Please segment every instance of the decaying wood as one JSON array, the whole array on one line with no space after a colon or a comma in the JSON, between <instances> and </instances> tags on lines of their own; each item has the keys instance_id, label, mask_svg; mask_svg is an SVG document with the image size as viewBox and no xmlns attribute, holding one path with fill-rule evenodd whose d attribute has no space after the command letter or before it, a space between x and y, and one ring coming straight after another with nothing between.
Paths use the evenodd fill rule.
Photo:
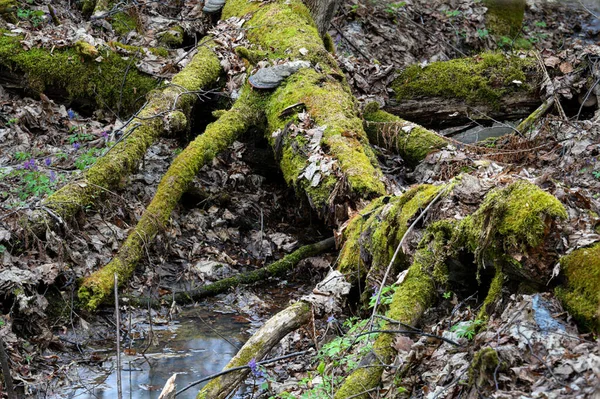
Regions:
<instances>
[{"instance_id":1,"label":"decaying wood","mask_svg":"<svg viewBox=\"0 0 600 399\"><path fill-rule=\"evenodd\" d=\"M494 106L482 104L469 104L460 99L456 99L440 97L411 99L403 99L399 102L391 99L385 107L385 111L412 122L428 126L451 126L465 124L472 120L484 121L492 118L496 120L516 120L528 117L540 104L540 100L536 95L528 93L514 93L501 99L499 106Z\"/></svg>"}]
</instances>

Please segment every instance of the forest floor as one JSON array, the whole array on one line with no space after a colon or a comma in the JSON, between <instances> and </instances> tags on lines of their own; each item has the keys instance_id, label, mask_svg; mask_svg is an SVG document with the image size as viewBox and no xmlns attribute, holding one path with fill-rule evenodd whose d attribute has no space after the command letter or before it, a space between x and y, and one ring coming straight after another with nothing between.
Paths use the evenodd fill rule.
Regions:
<instances>
[{"instance_id":1,"label":"forest floor","mask_svg":"<svg viewBox=\"0 0 600 399\"><path fill-rule=\"evenodd\" d=\"M114 310L106 309L96 316L78 314L73 308L77 280L109 262L153 196L158 183L176 154L193 138L162 138L150 148L139 171L95 209L86 211L63 237L48 230L46 237L11 246L24 227L18 222L39 204L40 199L76 177L113 146L126 119L118 117L119 110L94 110L83 104L71 104L0 86L0 290L4 298L0 318L0 334L8 350L15 381L31 397L65 397L69 386L88 384L73 380L73 372L83 364L104 374L103 363L112 358L93 349L110 347L115 341ZM430 183L446 179L458 170L466 170L488 188L510 174L531 180L556 196L568 209L570 218L569 244L563 250L584 246L600 239L600 127L597 103L582 107L589 84L576 73L595 64L600 56L600 21L576 2L559 5L532 4L527 11L522 33L532 50L514 50L511 43L499 43L485 28L482 3L470 0L404 2L347 0L333 22L329 32L336 46L336 55L361 105L373 100L385 105L389 95L388 86L399 70L416 63L424 65L493 49L516 52L536 51L553 78L544 89L558 94L566 114L552 113L544 117L525 137L505 136L495 139L493 150L477 155L459 146L435 153L412 171L399 156L377 149L389 192L397 195L415 183ZM328 237L331 233L285 183L266 140L256 131L203 167L166 228L146 250L146 256L123 295L154 296L188 288L263 266L303 245ZM426 314L422 331L445 336L464 345L459 348L425 338L400 338L394 343L399 354L394 364L406 373L402 383L408 396L432 398L459 398L474 354L484 347L502 347L514 359L494 382L500 398L527 397L591 397L600 382L600 349L596 336L580 333L551 293L512 296L492 318L483 332L475 334L477 312L483 297L446 292L438 305ZM155 2L139 8L144 30L122 36L98 22L87 22L69 0L21 2L18 25L3 23L10 34L25 34L24 48L70 46L82 38L97 45L115 40L142 47L157 47L157 33L176 22L190 32L179 49L172 49L165 58L146 51L134 66L158 79L168 79L185 64L209 21L200 15L201 3L189 0L175 17ZM336 253L307 259L288 278L266 288L259 286L239 289L207 301L211 308L239 312L244 332L252 332L276 310L310 290L335 261ZM334 340L337 332L351 327L354 309L347 309L346 314L316 321L313 329L300 330L287 337L271 356L325 343L330 360L347 343ZM322 384L308 355L287 364L267 368L267 396L297 386L296 397ZM161 311L149 311L123 306L123 313L139 321L123 328L123 336L143 347L154 340L147 320L170 324L179 311L166 298ZM210 94L196 106L194 134L212 120L213 99ZM443 134L490 128L473 123L439 132ZM46 10L50 2L62 24L54 26ZM384 387L394 383L395 373L385 374ZM243 69L230 74L243 77Z\"/></svg>"}]
</instances>

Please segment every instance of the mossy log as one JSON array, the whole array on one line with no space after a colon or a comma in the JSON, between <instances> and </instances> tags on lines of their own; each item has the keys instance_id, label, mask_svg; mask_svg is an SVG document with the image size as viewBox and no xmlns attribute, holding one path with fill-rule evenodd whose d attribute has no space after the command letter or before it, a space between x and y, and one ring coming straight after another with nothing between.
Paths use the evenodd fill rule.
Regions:
<instances>
[{"instance_id":1,"label":"mossy log","mask_svg":"<svg viewBox=\"0 0 600 399\"><path fill-rule=\"evenodd\" d=\"M335 61L327 51L307 7L299 0L263 2L252 2L245 0L228 0L223 10L221 18L242 17L250 13L252 16L245 25L248 30L248 40L257 47L271 50L265 55L269 60L292 59L309 61L313 67L302 69L284 81L271 95L265 106L268 125L267 136L279 161L286 182L295 188L297 193L302 196L306 195L312 207L328 222L345 221L348 208L357 209L357 204L385 193L382 175L363 128L351 91ZM300 126L299 111L294 106L305 109L316 127L323 129L322 137L316 143L307 128L290 131L290 125ZM322 168L319 180L306 178L303 173L311 166Z\"/></svg>"},{"instance_id":2,"label":"mossy log","mask_svg":"<svg viewBox=\"0 0 600 399\"><path fill-rule=\"evenodd\" d=\"M471 119L482 120L491 118L503 120L512 120L526 117L542 103L537 94L541 75L537 60L529 57L525 58L497 53L484 53L474 57L432 63L424 67L414 65L404 70L392 83L393 96L385 108L388 112L413 122L429 126L446 124L451 125L467 122Z\"/></svg>"},{"instance_id":3,"label":"mossy log","mask_svg":"<svg viewBox=\"0 0 600 399\"><path fill-rule=\"evenodd\" d=\"M78 296L82 306L89 310L95 310L113 291L113 274L117 273L121 285L126 283L143 255L145 247L167 223L173 210L201 167L230 145L251 126L259 122L264 99L263 94L252 92L247 85L231 109L227 111L215 122L208 125L204 133L191 142L186 148L173 162L161 180L153 199L132 231L112 261L85 279L79 288Z\"/></svg>"},{"instance_id":4,"label":"mossy log","mask_svg":"<svg viewBox=\"0 0 600 399\"><path fill-rule=\"evenodd\" d=\"M168 128L167 119L176 115L180 121L179 127L188 128L188 117L198 97L194 94L184 94L208 88L215 84L221 73L220 61L209 46L201 46L189 64L172 79L172 84L151 94L146 105L133 120L125 133L127 137L118 143L83 174L82 178L66 185L45 199L41 204L63 220L66 221L73 217L78 211L94 203L105 191L118 187L122 180L135 170L149 147ZM53 226L57 222L44 211L40 211L30 218L32 230L37 233L47 225Z\"/></svg>"},{"instance_id":5,"label":"mossy log","mask_svg":"<svg viewBox=\"0 0 600 399\"><path fill-rule=\"evenodd\" d=\"M301 326L309 322L312 315L310 303L299 301L278 313L267 321L246 343L238 352L234 358L226 365L224 369L228 369L241 366L246 366L254 358L257 362L261 359L284 337ZM245 369L226 374L218 377L212 380L204 387L200 391L197 395L197 399L223 399L236 389L249 373L249 369Z\"/></svg>"},{"instance_id":6,"label":"mossy log","mask_svg":"<svg viewBox=\"0 0 600 399\"><path fill-rule=\"evenodd\" d=\"M138 100L158 85L156 79L137 70L131 59L125 59L114 50L107 46L97 48L88 43L79 41L70 47L52 50L41 48L23 49L21 43L22 37L0 30L0 82L8 88L24 89L36 95L43 93L51 98L86 105L90 108L101 108L116 109L120 106L124 114L130 114L139 108Z\"/></svg>"},{"instance_id":7,"label":"mossy log","mask_svg":"<svg viewBox=\"0 0 600 399\"><path fill-rule=\"evenodd\" d=\"M560 263L565 281L563 285L557 288L556 293L558 297L583 330L600 332L600 243L597 243L590 247L578 249L561 258Z\"/></svg>"},{"instance_id":8,"label":"mossy log","mask_svg":"<svg viewBox=\"0 0 600 399\"><path fill-rule=\"evenodd\" d=\"M552 259L557 260L555 221L566 218L566 210L556 198L528 182L519 181L502 189L494 190L487 194L477 211L459 222L442 220L428 226L406 276L394 294L387 316L392 319L414 325L420 316L434 302L436 285L446 290L453 265L460 265L459 261L461 253L471 253L479 267L469 270L473 273L488 268L497 273L490 287L485 304L487 311L500 298L505 276L519 282L524 278L531 281L551 276ZM386 334L378 337L373 350L375 355L365 358L363 365L348 376L336 394L336 399L355 397L357 393L366 391L377 386L386 363L390 361L393 355L391 344L393 336ZM373 253L372 248L381 238L371 233L369 240L356 247L343 248L340 257L340 263L347 262L346 258L360 270L360 260L352 252ZM378 212L377 207L381 208L389 205L380 203L370 210L381 223L394 223L395 217L393 213ZM362 231L359 224L353 223L347 229ZM485 311L479 316L487 318ZM367 393L357 397L366 398ZM349 238L345 245L352 244Z\"/></svg>"},{"instance_id":9,"label":"mossy log","mask_svg":"<svg viewBox=\"0 0 600 399\"><path fill-rule=\"evenodd\" d=\"M271 277L281 276L288 272L302 260L317 255L335 247L335 239L332 237L325 240L312 244L306 245L287 255L281 259L259 269L243 273L211 283L194 290L175 293L175 301L178 303L189 303L210 296L225 292L230 289L241 285L250 284L265 280Z\"/></svg>"},{"instance_id":10,"label":"mossy log","mask_svg":"<svg viewBox=\"0 0 600 399\"><path fill-rule=\"evenodd\" d=\"M436 150L446 147L448 141L442 136L432 131L415 124L407 121L380 109L378 103L372 103L367 105L363 112L363 117L365 121L365 129L371 144L379 146L395 152L400 155L409 165L414 166L424 159L428 154Z\"/></svg>"}]
</instances>

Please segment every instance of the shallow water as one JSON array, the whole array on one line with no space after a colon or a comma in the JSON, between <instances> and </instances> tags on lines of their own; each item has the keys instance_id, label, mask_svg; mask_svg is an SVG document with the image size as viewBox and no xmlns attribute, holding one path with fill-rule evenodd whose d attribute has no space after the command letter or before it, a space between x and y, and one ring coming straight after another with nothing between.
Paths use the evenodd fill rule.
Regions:
<instances>
[{"instance_id":1,"label":"shallow water","mask_svg":"<svg viewBox=\"0 0 600 399\"><path fill-rule=\"evenodd\" d=\"M246 331L248 324L238 322L235 315L210 313L203 310L193 309L184 312L177 321L161 327L153 326L153 330L159 338L158 344L150 347L146 352L147 361L139 352L143 351L144 347L135 349L133 353L122 355L122 386L123 398L138 399L154 399L158 397L167 379L174 373L178 373L176 381L178 390L199 379L219 372L235 354L248 337ZM102 364L102 371L98 377L98 369L80 368L78 375L80 383L69 390L53 397L86 399L99 398L117 398L117 386L116 359L114 355ZM182 399L193 398L204 384L200 384L177 396Z\"/></svg>"}]
</instances>

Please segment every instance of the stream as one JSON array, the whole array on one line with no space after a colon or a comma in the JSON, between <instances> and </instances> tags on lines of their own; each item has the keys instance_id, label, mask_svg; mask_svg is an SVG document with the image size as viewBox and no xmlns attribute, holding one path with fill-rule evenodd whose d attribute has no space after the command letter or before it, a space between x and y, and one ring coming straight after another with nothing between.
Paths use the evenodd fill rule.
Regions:
<instances>
[{"instance_id":1,"label":"stream","mask_svg":"<svg viewBox=\"0 0 600 399\"><path fill-rule=\"evenodd\" d=\"M140 339L134 342L132 348L122 348L122 388L123 398L136 399L157 399L165 383L172 374L177 373L177 386L178 390L199 379L220 372L249 336L247 331L250 326L249 322L243 320L236 314L225 314L213 312L203 307L184 309L174 321L169 322L157 320L152 327L155 337L153 344L145 350L145 359L142 353L147 345L147 340ZM117 383L116 358L114 350L103 349L93 353L92 357L105 356L99 367L82 366L78 368L74 381L67 391L58 393L50 398L88 399L109 398L117 398ZM183 399L194 398L204 383L196 386L176 397ZM150 327L149 323L135 323L135 330L149 332ZM237 392L243 393L244 388Z\"/></svg>"}]
</instances>

